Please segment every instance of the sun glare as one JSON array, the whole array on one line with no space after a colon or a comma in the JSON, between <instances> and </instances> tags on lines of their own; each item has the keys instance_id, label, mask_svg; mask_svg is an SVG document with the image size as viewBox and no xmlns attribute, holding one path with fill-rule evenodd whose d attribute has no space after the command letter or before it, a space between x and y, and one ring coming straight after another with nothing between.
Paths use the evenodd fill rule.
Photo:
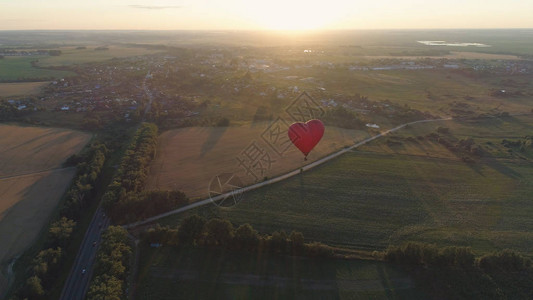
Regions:
<instances>
[{"instance_id":1,"label":"sun glare","mask_svg":"<svg viewBox=\"0 0 533 300\"><path fill-rule=\"evenodd\" d=\"M274 30L306 30L323 29L328 25L332 23L339 17L342 12L334 10L327 6L323 2L319 3L306 1L284 1L276 0L259 4L257 3L250 4L246 10L247 17L263 29Z\"/></svg>"}]
</instances>

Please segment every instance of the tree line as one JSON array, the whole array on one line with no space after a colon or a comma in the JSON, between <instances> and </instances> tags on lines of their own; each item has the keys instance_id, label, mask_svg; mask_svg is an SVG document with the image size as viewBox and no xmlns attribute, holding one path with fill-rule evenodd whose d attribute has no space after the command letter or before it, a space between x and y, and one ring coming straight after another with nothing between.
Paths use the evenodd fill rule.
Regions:
<instances>
[{"instance_id":1,"label":"tree line","mask_svg":"<svg viewBox=\"0 0 533 300\"><path fill-rule=\"evenodd\" d=\"M405 266L416 279L420 282L420 286L431 294L440 296L437 298L460 299L533 299L533 268L532 260L512 250L505 250L489 254L477 258L470 247L448 247L440 248L433 244L411 243L391 247L385 251L384 256L386 261Z\"/></svg>"},{"instance_id":2,"label":"tree line","mask_svg":"<svg viewBox=\"0 0 533 300\"><path fill-rule=\"evenodd\" d=\"M75 249L69 248L77 224L80 220L84 210L88 208L94 198L94 187L102 171L108 151L105 145L98 143L94 143L85 151L81 154L71 156L64 165L71 166L77 166L77 173L66 195L58 215L50 224L40 250L36 254L29 264L28 269L24 271L25 282L19 286L14 287L15 290L11 299L48 299L52 288L56 285L66 258L66 251Z\"/></svg>"},{"instance_id":3,"label":"tree line","mask_svg":"<svg viewBox=\"0 0 533 300\"><path fill-rule=\"evenodd\" d=\"M113 180L103 198L103 205L113 222L120 224L128 223L144 219L151 216L159 214L183 205L188 204L188 199L182 192L176 191L143 191L146 179L148 175L149 165L155 153L157 144L157 135L158 129L155 124L143 123L137 131L124 154L121 164Z\"/></svg>"},{"instance_id":4,"label":"tree line","mask_svg":"<svg viewBox=\"0 0 533 300\"><path fill-rule=\"evenodd\" d=\"M112 299L126 299L126 287L125 282L127 277L132 249L128 240L128 234L126 230L119 226L111 226L106 229L102 236L102 242L98 251L95 264L94 275L90 284L87 296L87 300Z\"/></svg>"},{"instance_id":5,"label":"tree line","mask_svg":"<svg viewBox=\"0 0 533 300\"><path fill-rule=\"evenodd\" d=\"M218 218L206 219L197 215L192 215L182 220L178 228L162 227L159 224L142 233L141 238L144 243L155 244L162 244L174 247L196 247L225 248L235 250L241 250L255 252L266 252L300 256L319 257L325 258L333 256L333 251L331 247L317 242L306 242L302 233L293 231L289 234L282 230L273 232L272 234L260 234L249 224L245 224L235 227L230 221Z\"/></svg>"}]
</instances>

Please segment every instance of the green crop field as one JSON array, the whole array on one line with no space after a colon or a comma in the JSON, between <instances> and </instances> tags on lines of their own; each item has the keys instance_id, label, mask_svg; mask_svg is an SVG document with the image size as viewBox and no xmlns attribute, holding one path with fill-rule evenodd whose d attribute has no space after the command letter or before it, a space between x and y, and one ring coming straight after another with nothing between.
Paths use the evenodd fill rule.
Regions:
<instances>
[{"instance_id":1,"label":"green crop field","mask_svg":"<svg viewBox=\"0 0 533 300\"><path fill-rule=\"evenodd\" d=\"M76 47L57 48L62 51L61 56L48 56L44 57L39 60L39 66L45 67L52 66L60 66L93 62L105 61L114 58L119 58L143 55L157 53L158 51L135 47L107 46L108 50L94 50L99 46L86 46L86 49L76 49Z\"/></svg>"},{"instance_id":2,"label":"green crop field","mask_svg":"<svg viewBox=\"0 0 533 300\"><path fill-rule=\"evenodd\" d=\"M0 81L13 81L25 79L29 79L36 80L58 78L73 75L73 73L65 71L35 68L31 64L31 62L42 58L45 56L34 56L32 57L6 57L0 60Z\"/></svg>"},{"instance_id":3,"label":"green crop field","mask_svg":"<svg viewBox=\"0 0 533 300\"><path fill-rule=\"evenodd\" d=\"M143 48L131 47L109 46L109 50L95 50L96 46L87 46L86 49L76 49L75 47L57 48L62 51L60 56L5 57L0 60L0 81L13 81L25 79L39 80L46 79L55 79L75 75L71 72L58 70L46 69L46 67L57 66L64 66L69 65L103 61L111 59L157 53L159 51L153 50L148 50ZM40 68L32 67L31 61L37 61Z\"/></svg>"},{"instance_id":4,"label":"green crop field","mask_svg":"<svg viewBox=\"0 0 533 300\"><path fill-rule=\"evenodd\" d=\"M227 251L217 251L202 249L181 249L165 248L155 249L144 246L141 250L141 259L135 299L175 299L176 294L185 299L332 299L340 298L347 299L386 299L397 298L424 299L423 295L417 290L415 284L404 272L386 263L373 261L317 260L298 257L286 257L271 254Z\"/></svg>"},{"instance_id":5,"label":"green crop field","mask_svg":"<svg viewBox=\"0 0 533 300\"><path fill-rule=\"evenodd\" d=\"M466 163L438 143L429 141L409 143L405 141L396 146L388 146L387 141L390 137L385 137L358 149L318 168L274 185L245 194L242 202L231 208L205 207L188 212L211 216L220 216L238 224L249 223L261 231L268 232L281 229L302 231L306 238L340 246L363 249L383 249L389 245L410 241L420 241L445 245L470 246L479 254L499 249L509 248L531 253L533 246L533 229L532 214L533 176L532 153L511 153L499 144L505 138L512 139L524 136L532 132L533 120L531 116L484 120L477 122L460 123L451 121L439 124L410 126L396 135L405 137L431 133L439 126L446 124L457 138L471 137L486 150L486 155L472 163ZM163 224L175 225L184 214L163 219Z\"/></svg>"},{"instance_id":6,"label":"green crop field","mask_svg":"<svg viewBox=\"0 0 533 300\"><path fill-rule=\"evenodd\" d=\"M473 78L448 70L391 70L369 71L352 71L345 69L328 70L318 69L301 69L281 71L262 79L270 85L281 87L288 85L297 85L302 90L315 91L317 84L301 82L300 78L311 77L321 84L328 92L349 95L357 93L375 101L389 100L400 105L406 104L413 108L443 116L449 113L450 105L454 102L466 102L472 110L479 112L488 112L497 107L502 111L515 112L529 112L531 108L531 96L533 92L533 85L526 77L512 76L497 76L489 78ZM510 89L507 85L501 83L505 79L512 79L519 82L519 86L511 89L521 91L524 95L508 98L500 98L489 95L492 89ZM300 76L295 79L286 79L287 76Z\"/></svg>"}]
</instances>

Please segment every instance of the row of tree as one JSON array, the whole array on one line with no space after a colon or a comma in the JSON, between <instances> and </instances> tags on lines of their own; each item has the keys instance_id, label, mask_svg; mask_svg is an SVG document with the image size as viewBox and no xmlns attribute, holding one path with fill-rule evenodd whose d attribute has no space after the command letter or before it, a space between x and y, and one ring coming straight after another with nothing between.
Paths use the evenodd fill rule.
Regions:
<instances>
[{"instance_id":1,"label":"row of tree","mask_svg":"<svg viewBox=\"0 0 533 300\"><path fill-rule=\"evenodd\" d=\"M106 157L107 149L103 144L95 143L89 147L86 151L79 155L73 155L67 160L66 165L77 166L77 173L66 196L56 220L50 223L47 234L41 249L33 259L25 275L27 278L24 285L18 287L12 299L48 299L50 290L55 286L57 281L60 276L61 269L65 262L65 252L70 249L69 247L76 226L82 215L82 211L88 207L94 195L94 186L101 173Z\"/></svg>"},{"instance_id":2,"label":"row of tree","mask_svg":"<svg viewBox=\"0 0 533 300\"><path fill-rule=\"evenodd\" d=\"M126 230L119 226L111 226L106 229L102 236L102 242L98 251L95 265L94 276L90 284L87 296L87 300L112 299L126 299L126 282L132 250L128 240L128 234Z\"/></svg>"},{"instance_id":3,"label":"row of tree","mask_svg":"<svg viewBox=\"0 0 533 300\"><path fill-rule=\"evenodd\" d=\"M478 258L469 247L448 247L440 248L433 244L409 243L403 245L391 247L386 251L384 256L387 261L403 265L421 282L421 286L431 294L440 296L436 298L461 299L533 299L533 264L531 259L527 258L516 252L509 250L488 254Z\"/></svg>"},{"instance_id":4,"label":"row of tree","mask_svg":"<svg viewBox=\"0 0 533 300\"><path fill-rule=\"evenodd\" d=\"M143 123L133 137L123 157L120 167L106 193L103 197L103 204L109 215L114 222L120 224L128 223L140 220L172 209L187 204L188 200L184 194L178 191L143 191L146 179L148 175L149 165L155 153L157 144L157 135L158 129L156 125L149 123Z\"/></svg>"},{"instance_id":5,"label":"row of tree","mask_svg":"<svg viewBox=\"0 0 533 300\"><path fill-rule=\"evenodd\" d=\"M84 209L88 207L95 194L95 185L102 171L108 152L109 152L107 148L104 144L96 143L90 147L89 153L83 154L80 156L74 155L69 158L66 163L68 165L77 165L77 175L74 181L74 183L68 191L66 200L62 205L60 213L63 216L76 220L80 218Z\"/></svg>"},{"instance_id":6,"label":"row of tree","mask_svg":"<svg viewBox=\"0 0 533 300\"><path fill-rule=\"evenodd\" d=\"M333 254L332 248L326 245L316 242L306 243L302 233L293 231L289 235L284 231L277 231L269 235L261 235L249 224L244 224L235 228L232 223L227 220L216 218L208 220L197 215L192 215L182 220L178 228L162 227L158 225L149 229L142 234L141 238L145 243L156 244L161 244L179 247L185 246L202 247L218 247L239 250L265 252L314 257L331 257Z\"/></svg>"}]
</instances>

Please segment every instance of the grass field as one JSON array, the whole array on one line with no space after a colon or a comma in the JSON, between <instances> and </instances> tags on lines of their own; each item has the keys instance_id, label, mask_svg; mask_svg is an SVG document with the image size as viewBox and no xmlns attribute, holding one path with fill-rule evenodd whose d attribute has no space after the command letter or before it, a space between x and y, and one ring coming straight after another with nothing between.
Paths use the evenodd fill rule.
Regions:
<instances>
[{"instance_id":1,"label":"grass field","mask_svg":"<svg viewBox=\"0 0 533 300\"><path fill-rule=\"evenodd\" d=\"M13 125L0 125L0 240L3 244L0 248L0 264L2 268L0 275L0 295L6 282L3 268L7 262L25 250L38 236L75 174L75 168L58 169L69 156L80 151L91 137L89 134L62 129L12 126Z\"/></svg>"},{"instance_id":2,"label":"grass field","mask_svg":"<svg viewBox=\"0 0 533 300\"><path fill-rule=\"evenodd\" d=\"M42 88L50 82L22 82L20 83L0 83L0 97L5 97L23 95L32 95L39 94Z\"/></svg>"},{"instance_id":3,"label":"grass field","mask_svg":"<svg viewBox=\"0 0 533 300\"><path fill-rule=\"evenodd\" d=\"M367 96L372 100L377 101L389 100L402 106L405 104L421 111L427 111L433 114L443 116L450 114L450 105L454 102L464 102L468 104L470 109L479 113L488 112L497 107L502 111L513 112L529 112L531 108L531 94L533 94L533 84L524 76L520 77L504 76L484 78L471 78L449 70L395 70L373 71L327 70L302 69L282 71L278 72L274 75L268 75L266 82L277 86L296 85L303 90L316 90L316 83L302 83L300 79L286 80L287 76L311 77L316 78L329 93L337 93L347 95L358 93ZM506 89L519 90L523 92L523 96L504 98L492 97L489 92L495 89ZM512 79L520 82L520 86L511 88L501 83L505 79Z\"/></svg>"},{"instance_id":4,"label":"grass field","mask_svg":"<svg viewBox=\"0 0 533 300\"><path fill-rule=\"evenodd\" d=\"M532 131L533 118L529 116L503 120L495 119L482 121L478 123L446 123L454 135L474 137L475 141L485 145L490 154L473 164L466 164L439 144L427 142L394 146L401 149L392 149L386 145L387 137L373 142L318 168L274 185L245 194L242 202L231 208L204 207L189 212L210 216L220 216L239 224L248 222L261 231L268 232L281 229L302 231L308 239L321 241L330 244L362 249L384 249L387 245L411 241L420 241L445 245L471 246L479 254L499 249L510 248L528 253L533 252L533 223L530 217L533 212L533 206L530 201L533 194L533 169L530 157L519 154L503 155L504 151L498 145L503 138L523 136ZM417 134L433 132L441 124L425 125L407 127L406 136L412 136L411 130ZM162 224L176 224L184 214L163 219ZM487 145L486 141L492 141L493 149Z\"/></svg>"},{"instance_id":5,"label":"grass field","mask_svg":"<svg viewBox=\"0 0 533 300\"><path fill-rule=\"evenodd\" d=\"M108 60L114 58L118 58L134 56L157 53L159 51L153 50L148 50L143 48L116 46L108 46L109 50L93 50L98 46L87 46L86 49L77 50L73 47L57 48L63 52L60 56L42 56L20 57L6 57L0 60L0 81L12 81L26 78L37 79L46 79L59 78L74 75L74 73L66 71L46 69L41 69L53 66L63 66L75 64L80 64L92 62L98 62ZM30 63L38 59L38 66L42 68L34 68ZM2 87L0 87L0 97L2 94Z\"/></svg>"},{"instance_id":6,"label":"grass field","mask_svg":"<svg viewBox=\"0 0 533 300\"><path fill-rule=\"evenodd\" d=\"M32 57L6 57L0 60L0 81L12 81L24 79L46 79L59 78L74 75L74 73L65 71L44 69L34 68L31 64L32 61L45 58L47 58L43 56L36 56Z\"/></svg>"},{"instance_id":7,"label":"grass field","mask_svg":"<svg viewBox=\"0 0 533 300\"><path fill-rule=\"evenodd\" d=\"M86 46L86 49L76 49L76 47L71 47L57 48L62 51L61 56L47 56L39 59L39 66L43 67L56 66L60 66L76 64L81 64L91 62L96 62L108 60L114 58L118 58L135 56L158 53L159 51L136 47L112 46L106 46L110 50L95 50L96 46Z\"/></svg>"},{"instance_id":8,"label":"grass field","mask_svg":"<svg viewBox=\"0 0 533 300\"><path fill-rule=\"evenodd\" d=\"M218 174L227 172L237 174L245 184L251 184L257 180L253 175L247 175L245 169L239 166L237 159L245 148L254 141L265 151L269 151L272 161L271 168L258 178L259 182L266 176L270 177L293 170L302 166L304 162L302 154L293 145L279 157L261 138L262 133L268 126L267 122L237 127L203 127L178 129L165 132L160 136L156 159L152 163L147 189L178 189L183 191L191 198L206 198L208 194L208 185L212 178ZM368 137L368 132L362 131L341 129L327 126L323 139L310 154L306 163L309 163L345 146Z\"/></svg>"},{"instance_id":9,"label":"grass field","mask_svg":"<svg viewBox=\"0 0 533 300\"><path fill-rule=\"evenodd\" d=\"M370 261L320 260L297 257L285 257L271 254L225 251L217 251L201 249L186 249L178 250L170 248L151 249L145 246L141 248L141 259L135 299L175 299L177 295L185 299L395 299L399 298L418 299L425 298L416 289L413 282L405 273L386 263Z\"/></svg>"}]
</instances>

